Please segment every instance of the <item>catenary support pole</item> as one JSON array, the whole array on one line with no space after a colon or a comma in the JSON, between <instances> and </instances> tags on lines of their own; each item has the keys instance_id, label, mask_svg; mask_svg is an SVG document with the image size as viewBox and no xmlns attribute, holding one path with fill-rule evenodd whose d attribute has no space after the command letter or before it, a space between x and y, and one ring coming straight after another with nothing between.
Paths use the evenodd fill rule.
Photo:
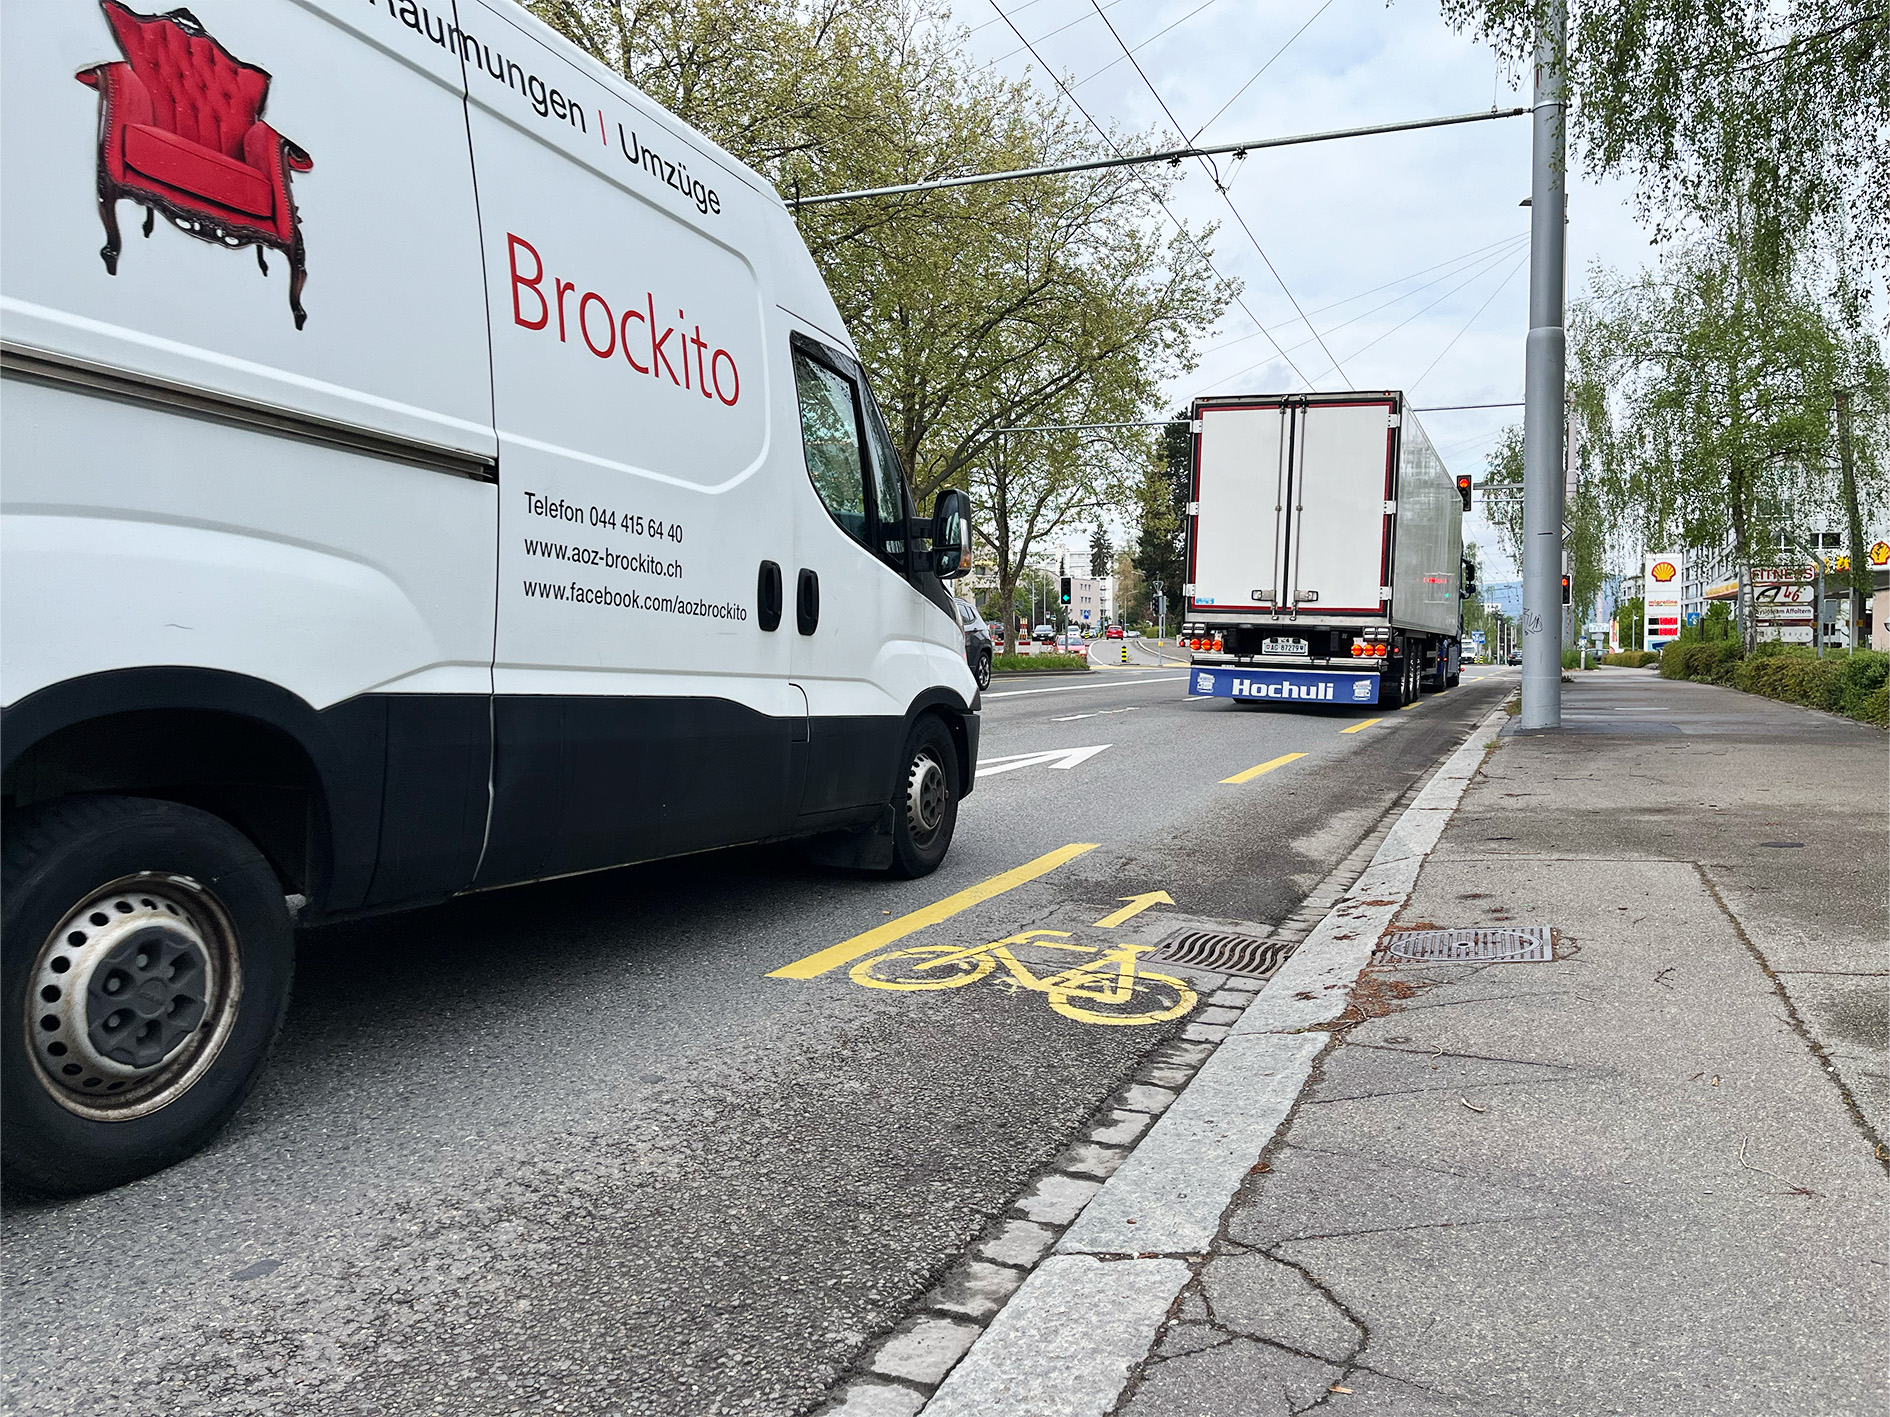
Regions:
<instances>
[{"instance_id":1,"label":"catenary support pole","mask_svg":"<svg viewBox=\"0 0 1890 1417\"><path fill-rule=\"evenodd\" d=\"M1851 391L1839 389L1836 393L1836 411L1841 475L1845 500L1850 557L1849 583L1850 649L1868 648L1862 635L1866 598L1874 589L1870 564L1864 542L1864 533L1856 484L1851 428Z\"/></svg>"},{"instance_id":2,"label":"catenary support pole","mask_svg":"<svg viewBox=\"0 0 1890 1417\"><path fill-rule=\"evenodd\" d=\"M1561 544L1565 466L1565 117L1563 64L1566 30L1565 0L1549 0L1538 36L1535 61L1531 209L1530 325L1525 356L1525 442L1522 648L1522 728L1559 728L1563 613L1560 600Z\"/></svg>"}]
</instances>

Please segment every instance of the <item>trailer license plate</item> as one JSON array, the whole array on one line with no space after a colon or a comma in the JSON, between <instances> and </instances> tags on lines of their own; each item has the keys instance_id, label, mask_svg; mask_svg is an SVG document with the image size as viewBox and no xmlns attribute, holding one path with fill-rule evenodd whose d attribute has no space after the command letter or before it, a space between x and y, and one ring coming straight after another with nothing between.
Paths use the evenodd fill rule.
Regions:
<instances>
[{"instance_id":1,"label":"trailer license plate","mask_svg":"<svg viewBox=\"0 0 1890 1417\"><path fill-rule=\"evenodd\" d=\"M1305 656L1310 652L1307 641L1297 638L1268 638L1263 641L1262 648L1263 653L1269 655L1292 655Z\"/></svg>"}]
</instances>

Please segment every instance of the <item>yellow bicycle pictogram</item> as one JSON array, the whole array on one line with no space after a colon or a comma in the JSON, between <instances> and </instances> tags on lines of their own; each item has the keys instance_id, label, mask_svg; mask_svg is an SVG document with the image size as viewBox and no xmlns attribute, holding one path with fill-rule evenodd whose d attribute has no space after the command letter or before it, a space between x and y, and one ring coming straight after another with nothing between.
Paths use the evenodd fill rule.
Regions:
<instances>
[{"instance_id":1,"label":"yellow bicycle pictogram","mask_svg":"<svg viewBox=\"0 0 1890 1417\"><path fill-rule=\"evenodd\" d=\"M1001 964L1007 972L1001 983L1045 994L1052 1010L1082 1022L1107 1025L1150 1025L1185 1015L1197 1003L1197 993L1179 978L1136 968L1136 959L1151 947L1124 943L1096 951L1094 947L1068 943L1069 931L1029 930L986 944L968 947L945 945L915 946L874 956L853 965L849 977L864 987L900 991L924 991L964 987L988 976ZM1095 954L1093 958L1057 973L1039 976L1008 947L1014 945Z\"/></svg>"}]
</instances>

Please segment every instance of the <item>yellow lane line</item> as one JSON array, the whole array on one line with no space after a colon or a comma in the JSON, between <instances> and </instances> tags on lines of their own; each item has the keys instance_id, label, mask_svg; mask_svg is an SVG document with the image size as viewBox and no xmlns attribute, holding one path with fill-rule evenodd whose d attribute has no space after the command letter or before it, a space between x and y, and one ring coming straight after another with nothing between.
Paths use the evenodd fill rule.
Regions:
<instances>
[{"instance_id":1,"label":"yellow lane line","mask_svg":"<svg viewBox=\"0 0 1890 1417\"><path fill-rule=\"evenodd\" d=\"M1359 722L1340 731L1344 734L1350 734L1355 733L1383 721L1379 716Z\"/></svg>"},{"instance_id":2,"label":"yellow lane line","mask_svg":"<svg viewBox=\"0 0 1890 1417\"><path fill-rule=\"evenodd\" d=\"M1421 706L1422 700L1418 700L1403 706L1399 711L1407 711Z\"/></svg>"},{"instance_id":3,"label":"yellow lane line","mask_svg":"<svg viewBox=\"0 0 1890 1417\"><path fill-rule=\"evenodd\" d=\"M1038 877L1097 847L1096 843L1067 845L948 897L770 972L767 977L802 980L814 978Z\"/></svg>"},{"instance_id":4,"label":"yellow lane line","mask_svg":"<svg viewBox=\"0 0 1890 1417\"><path fill-rule=\"evenodd\" d=\"M1303 753L1288 753L1222 780L1222 784L1241 784L1307 755Z\"/></svg>"}]
</instances>

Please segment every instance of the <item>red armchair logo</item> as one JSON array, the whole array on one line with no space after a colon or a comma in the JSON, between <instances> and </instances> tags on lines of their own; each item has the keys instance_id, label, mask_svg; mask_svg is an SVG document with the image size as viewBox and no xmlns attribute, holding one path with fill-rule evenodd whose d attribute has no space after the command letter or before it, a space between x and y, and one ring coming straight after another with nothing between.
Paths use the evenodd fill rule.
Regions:
<instances>
[{"instance_id":1,"label":"red armchair logo","mask_svg":"<svg viewBox=\"0 0 1890 1417\"><path fill-rule=\"evenodd\" d=\"M99 0L125 60L94 65L75 76L101 94L97 178L100 216L108 239L100 252L109 273L116 274L121 245L116 203L126 197L146 207L143 234L149 238L158 211L186 234L235 250L254 245L260 269L268 275L265 247L283 251L290 265L289 302L298 331L307 319L300 297L306 278L305 252L290 186L290 173L311 171L311 156L260 119L272 77L267 71L235 59L186 8L158 16L139 15L114 0Z\"/></svg>"}]
</instances>

